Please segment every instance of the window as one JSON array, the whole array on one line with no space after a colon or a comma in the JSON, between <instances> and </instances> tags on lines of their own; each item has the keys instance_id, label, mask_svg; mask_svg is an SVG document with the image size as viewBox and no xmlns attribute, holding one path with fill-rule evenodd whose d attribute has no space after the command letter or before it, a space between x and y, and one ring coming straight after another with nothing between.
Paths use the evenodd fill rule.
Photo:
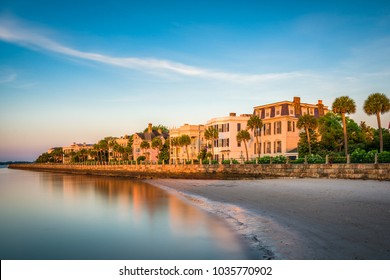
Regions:
<instances>
[{"instance_id":1,"label":"window","mask_svg":"<svg viewBox=\"0 0 390 280\"><path fill-rule=\"evenodd\" d=\"M241 147L241 142L237 142L237 147Z\"/></svg>"},{"instance_id":2,"label":"window","mask_svg":"<svg viewBox=\"0 0 390 280\"><path fill-rule=\"evenodd\" d=\"M237 132L241 131L241 123L237 123Z\"/></svg>"},{"instance_id":3,"label":"window","mask_svg":"<svg viewBox=\"0 0 390 280\"><path fill-rule=\"evenodd\" d=\"M256 151L256 143L254 143L254 154L258 153Z\"/></svg>"},{"instance_id":4,"label":"window","mask_svg":"<svg viewBox=\"0 0 390 280\"><path fill-rule=\"evenodd\" d=\"M274 153L281 153L282 148L281 141L275 141L274 144Z\"/></svg>"},{"instance_id":5,"label":"window","mask_svg":"<svg viewBox=\"0 0 390 280\"><path fill-rule=\"evenodd\" d=\"M279 121L280 122L275 122L274 125L274 134L281 134L281 122Z\"/></svg>"},{"instance_id":6,"label":"window","mask_svg":"<svg viewBox=\"0 0 390 280\"><path fill-rule=\"evenodd\" d=\"M280 106L275 108L275 112L276 116L280 116L281 112L281 107Z\"/></svg>"},{"instance_id":7,"label":"window","mask_svg":"<svg viewBox=\"0 0 390 280\"><path fill-rule=\"evenodd\" d=\"M229 147L229 138L225 139L227 140L227 144L226 142L227 147Z\"/></svg>"},{"instance_id":8,"label":"window","mask_svg":"<svg viewBox=\"0 0 390 280\"><path fill-rule=\"evenodd\" d=\"M219 132L229 132L229 123L225 124L222 124L222 130Z\"/></svg>"},{"instance_id":9,"label":"window","mask_svg":"<svg viewBox=\"0 0 390 280\"><path fill-rule=\"evenodd\" d=\"M265 124L264 125L264 135L271 135L271 123L267 123Z\"/></svg>"},{"instance_id":10,"label":"window","mask_svg":"<svg viewBox=\"0 0 390 280\"><path fill-rule=\"evenodd\" d=\"M295 122L294 121L292 122L293 126L293 132L295 132Z\"/></svg>"},{"instance_id":11,"label":"window","mask_svg":"<svg viewBox=\"0 0 390 280\"><path fill-rule=\"evenodd\" d=\"M266 153L270 154L271 152L271 142L266 142L264 147L265 149L265 153Z\"/></svg>"},{"instance_id":12,"label":"window","mask_svg":"<svg viewBox=\"0 0 390 280\"><path fill-rule=\"evenodd\" d=\"M265 112L265 117L268 118L270 117L270 109L266 109Z\"/></svg>"},{"instance_id":13,"label":"window","mask_svg":"<svg viewBox=\"0 0 390 280\"><path fill-rule=\"evenodd\" d=\"M290 121L287 122L288 128L289 133L291 130L292 132L292 122Z\"/></svg>"}]
</instances>

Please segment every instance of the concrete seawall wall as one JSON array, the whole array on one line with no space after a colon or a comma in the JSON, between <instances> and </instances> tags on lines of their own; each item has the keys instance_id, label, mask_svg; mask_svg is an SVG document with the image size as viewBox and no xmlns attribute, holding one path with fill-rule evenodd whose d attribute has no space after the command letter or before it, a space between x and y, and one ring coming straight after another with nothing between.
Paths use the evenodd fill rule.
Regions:
<instances>
[{"instance_id":1,"label":"concrete seawall wall","mask_svg":"<svg viewBox=\"0 0 390 280\"><path fill-rule=\"evenodd\" d=\"M114 176L124 176L134 178L173 178L196 179L238 179L261 178L328 178L351 179L360 179L383 180L390 181L390 164L270 164L224 165L74 165L52 164L16 164L8 166L9 168L16 169L62 172L76 174L84 174Z\"/></svg>"}]
</instances>

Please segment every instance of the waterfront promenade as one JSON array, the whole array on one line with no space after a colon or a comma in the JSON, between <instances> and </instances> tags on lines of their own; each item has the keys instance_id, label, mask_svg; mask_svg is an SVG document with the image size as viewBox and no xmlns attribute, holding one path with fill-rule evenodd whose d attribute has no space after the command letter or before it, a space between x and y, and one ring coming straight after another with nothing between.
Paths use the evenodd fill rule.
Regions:
<instances>
[{"instance_id":1,"label":"waterfront promenade","mask_svg":"<svg viewBox=\"0 0 390 280\"><path fill-rule=\"evenodd\" d=\"M250 243L253 249L258 252L258 258L293 259L385 259L390 260L390 183L369 180L309 179L222 180L186 180L160 179L146 181L151 184L175 193L190 202L209 212L225 219L240 234Z\"/></svg>"},{"instance_id":2,"label":"waterfront promenade","mask_svg":"<svg viewBox=\"0 0 390 280\"><path fill-rule=\"evenodd\" d=\"M262 178L315 178L381 180L390 181L390 163L370 164L355 164L350 164L188 164L172 165L140 164L136 165L102 164L85 165L79 164L22 164L10 165L9 168L46 171L61 172L77 174L102 175L109 176L120 176L134 178L170 178L193 179L239 179Z\"/></svg>"}]
</instances>

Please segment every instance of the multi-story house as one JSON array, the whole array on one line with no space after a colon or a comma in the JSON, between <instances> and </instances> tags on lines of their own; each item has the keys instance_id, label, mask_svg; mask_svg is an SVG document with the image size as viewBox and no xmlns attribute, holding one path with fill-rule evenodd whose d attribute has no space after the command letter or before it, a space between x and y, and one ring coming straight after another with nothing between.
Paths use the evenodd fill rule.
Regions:
<instances>
[{"instance_id":1,"label":"multi-story house","mask_svg":"<svg viewBox=\"0 0 390 280\"><path fill-rule=\"evenodd\" d=\"M109 154L110 160L121 160L123 157L123 153L121 152L117 149L115 149L115 146L111 145L109 145ZM124 136L119 138L115 138L115 143L119 145L119 146L123 148L123 150L127 147L129 140L129 136L127 135Z\"/></svg>"},{"instance_id":2,"label":"multi-story house","mask_svg":"<svg viewBox=\"0 0 390 280\"><path fill-rule=\"evenodd\" d=\"M320 99L317 104L300 103L300 97L294 97L293 101L285 101L264 105L254 107L253 115L258 115L261 119L263 123L263 129L261 130L259 147L256 147L256 142L251 143L255 154L258 154L258 149L260 149L261 156L267 155L271 156L284 155L291 158L295 158L298 154L297 150L298 146L300 130L296 127L299 117L306 114L312 115L317 118L323 116L329 111L327 106L323 105Z\"/></svg>"},{"instance_id":3,"label":"multi-story house","mask_svg":"<svg viewBox=\"0 0 390 280\"><path fill-rule=\"evenodd\" d=\"M159 151L157 149L153 149L152 147L152 143L153 139L157 137L161 138L162 142L163 145L170 135L167 133L165 133L160 130L154 130L152 129L152 125L153 124L149 123L147 132L143 133L135 133L133 136L133 156L134 160L136 160L141 156L145 156L146 160L146 161L150 162L155 163L158 161L158 155ZM144 141L148 142L150 147L146 149L147 148L141 148L141 143Z\"/></svg>"},{"instance_id":4,"label":"multi-story house","mask_svg":"<svg viewBox=\"0 0 390 280\"><path fill-rule=\"evenodd\" d=\"M224 160L232 159L236 159L241 161L246 160L246 153L245 148L243 142L238 142L236 137L238 132L246 129L247 123L251 115L249 114L242 114L238 116L234 113L230 113L229 116L214 118L208 121L205 128L212 126L218 130L219 138L214 141L214 159L219 161ZM249 160L250 159L254 158L253 144L255 140L252 135L250 140L248 141L247 146L249 156ZM211 147L207 150L211 152Z\"/></svg>"},{"instance_id":5,"label":"multi-story house","mask_svg":"<svg viewBox=\"0 0 390 280\"><path fill-rule=\"evenodd\" d=\"M62 147L63 151L63 163L66 164L70 162L71 161L71 157L73 153L77 153L79 151L84 150L88 151L93 149L93 144L89 144L83 143L82 144L73 142L75 143L71 144L73 145ZM88 158L90 158L89 155L84 155Z\"/></svg>"},{"instance_id":6,"label":"multi-story house","mask_svg":"<svg viewBox=\"0 0 390 280\"><path fill-rule=\"evenodd\" d=\"M185 124L178 128L174 128L170 129L169 133L170 139L170 155L171 163L181 163L185 160L196 160L201 150L201 149L205 147L204 130L204 125L193 125ZM191 140L191 144L186 147L185 146L173 145L172 139L178 139L183 135L188 135Z\"/></svg>"}]
</instances>

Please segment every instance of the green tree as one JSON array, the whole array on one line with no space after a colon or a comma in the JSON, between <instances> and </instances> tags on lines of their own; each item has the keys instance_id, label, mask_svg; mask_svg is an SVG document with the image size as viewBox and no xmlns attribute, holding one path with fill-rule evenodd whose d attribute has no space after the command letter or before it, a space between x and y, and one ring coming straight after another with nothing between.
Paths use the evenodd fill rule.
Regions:
<instances>
[{"instance_id":1,"label":"green tree","mask_svg":"<svg viewBox=\"0 0 390 280\"><path fill-rule=\"evenodd\" d=\"M247 129L249 129L253 131L256 138L256 149L258 156L259 158L260 156L261 150L259 146L259 138L261 134L261 129L263 126L262 120L256 115L252 115L248 121L247 122Z\"/></svg>"},{"instance_id":2,"label":"green tree","mask_svg":"<svg viewBox=\"0 0 390 280\"><path fill-rule=\"evenodd\" d=\"M212 149L212 155L214 159L214 141L219 139L219 133L217 129L212 126L210 126L205 130L204 135L205 139L209 141L211 141Z\"/></svg>"},{"instance_id":3,"label":"green tree","mask_svg":"<svg viewBox=\"0 0 390 280\"><path fill-rule=\"evenodd\" d=\"M171 143L170 142L171 147L175 147L175 162L177 161L178 157L178 147L180 146L179 139L178 137L172 137L170 141Z\"/></svg>"},{"instance_id":4,"label":"green tree","mask_svg":"<svg viewBox=\"0 0 390 280\"><path fill-rule=\"evenodd\" d=\"M184 134L180 136L179 141L180 146L181 146L186 148L187 160L189 160L189 156L188 147L191 143L191 139L189 135Z\"/></svg>"},{"instance_id":5,"label":"green tree","mask_svg":"<svg viewBox=\"0 0 390 280\"><path fill-rule=\"evenodd\" d=\"M332 109L334 113L339 114L341 114L343 127L345 156L349 155L348 154L348 140L347 133L346 114L351 114L355 113L356 109L355 101L347 96L342 96L337 98L336 98L332 105Z\"/></svg>"},{"instance_id":6,"label":"green tree","mask_svg":"<svg viewBox=\"0 0 390 280\"><path fill-rule=\"evenodd\" d=\"M376 115L377 119L379 134L380 153L381 152L383 152L383 136L382 131L381 120L380 115L390 111L390 101L388 97L384 94L382 93L372 93L374 94L369 95L367 99L365 100L363 108L366 114L371 115Z\"/></svg>"},{"instance_id":7,"label":"green tree","mask_svg":"<svg viewBox=\"0 0 390 280\"><path fill-rule=\"evenodd\" d=\"M246 155L246 159L248 162L249 158L247 146L247 142L252 138L247 130L242 130L237 133L236 138L238 142L243 142L245 147Z\"/></svg>"},{"instance_id":8,"label":"green tree","mask_svg":"<svg viewBox=\"0 0 390 280\"><path fill-rule=\"evenodd\" d=\"M308 146L309 152L309 154L312 154L311 147L311 143L310 134L309 130L313 130L313 131L317 128L318 124L317 120L314 116L306 114L307 115L300 116L297 123L297 128L301 129L304 128L306 133Z\"/></svg>"},{"instance_id":9,"label":"green tree","mask_svg":"<svg viewBox=\"0 0 390 280\"><path fill-rule=\"evenodd\" d=\"M152 141L151 147L157 151L157 158L159 158L160 153L160 149L161 150L163 146L162 139L159 137L155 137Z\"/></svg>"},{"instance_id":10,"label":"green tree","mask_svg":"<svg viewBox=\"0 0 390 280\"><path fill-rule=\"evenodd\" d=\"M169 133L169 129L165 126L160 124L161 125L153 126L152 125L152 130L159 131L157 130L161 130L162 133ZM143 132L144 133L148 132L148 127L146 127Z\"/></svg>"}]
</instances>

